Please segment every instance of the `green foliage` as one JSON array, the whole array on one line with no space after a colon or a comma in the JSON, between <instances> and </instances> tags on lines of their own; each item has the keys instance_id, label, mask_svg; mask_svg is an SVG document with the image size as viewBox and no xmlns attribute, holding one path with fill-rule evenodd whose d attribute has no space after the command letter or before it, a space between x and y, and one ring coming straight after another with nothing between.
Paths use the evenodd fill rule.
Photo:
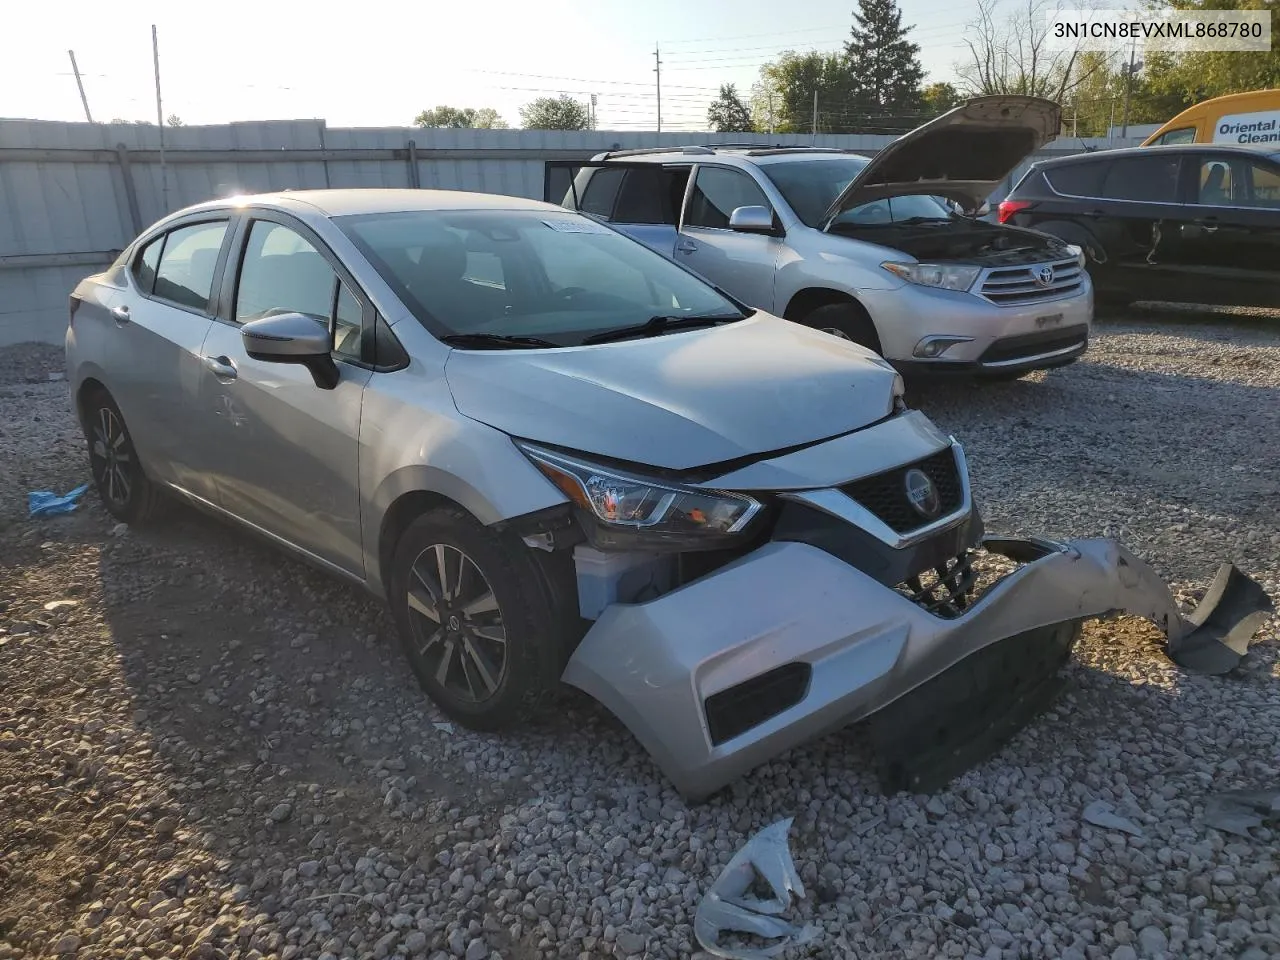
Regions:
<instances>
[{"instance_id":1,"label":"green foliage","mask_svg":"<svg viewBox=\"0 0 1280 960\"><path fill-rule=\"evenodd\" d=\"M1203 100L1232 93L1280 87L1280 44L1274 43L1270 52L1242 52L1208 51L1179 54L1151 54L1145 60L1141 87L1141 107L1145 112L1155 108L1163 110L1174 104L1181 104L1180 109ZM1229 9L1271 11L1274 24L1280 0L1149 0L1148 9L1214 10ZM1174 111L1159 119L1167 121Z\"/></svg>"},{"instance_id":2,"label":"green foliage","mask_svg":"<svg viewBox=\"0 0 1280 960\"><path fill-rule=\"evenodd\" d=\"M459 129L468 128L491 129L505 129L506 125L494 108L459 108L442 105L430 110L423 111L413 121L418 127Z\"/></svg>"},{"instance_id":3,"label":"green foliage","mask_svg":"<svg viewBox=\"0 0 1280 960\"><path fill-rule=\"evenodd\" d=\"M774 90L775 132L794 133L811 131L815 90L818 96L819 110L828 113L847 110L853 98L854 82L843 55L812 52L802 54L788 50L776 61L762 67L762 80ZM841 132L843 124L824 123L821 129L825 132Z\"/></svg>"},{"instance_id":4,"label":"green foliage","mask_svg":"<svg viewBox=\"0 0 1280 960\"><path fill-rule=\"evenodd\" d=\"M921 104L923 112L930 117L940 115L960 104L963 99L954 85L947 82L935 82L923 88L920 93Z\"/></svg>"},{"instance_id":5,"label":"green foliage","mask_svg":"<svg viewBox=\"0 0 1280 960\"><path fill-rule=\"evenodd\" d=\"M563 94L557 97L540 97L519 108L524 129L569 130L585 130L590 128L590 116L588 108L585 104L567 95Z\"/></svg>"},{"instance_id":6,"label":"green foliage","mask_svg":"<svg viewBox=\"0 0 1280 960\"><path fill-rule=\"evenodd\" d=\"M751 108L739 97L734 84L722 84L716 99L708 109L708 122L711 128L717 132L751 132L755 130Z\"/></svg>"},{"instance_id":7,"label":"green foliage","mask_svg":"<svg viewBox=\"0 0 1280 960\"><path fill-rule=\"evenodd\" d=\"M845 46L845 61L851 80L853 98L857 106L871 109L882 114L914 114L920 107L920 85L925 73L919 59L920 47L906 38L911 28L902 26L902 13L894 0L859 0L850 39Z\"/></svg>"}]
</instances>

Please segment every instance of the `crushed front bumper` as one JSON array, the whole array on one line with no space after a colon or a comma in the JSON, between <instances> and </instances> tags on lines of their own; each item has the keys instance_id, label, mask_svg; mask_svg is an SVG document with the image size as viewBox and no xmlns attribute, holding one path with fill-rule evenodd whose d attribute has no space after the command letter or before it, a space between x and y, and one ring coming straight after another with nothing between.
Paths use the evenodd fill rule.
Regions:
<instances>
[{"instance_id":1,"label":"crushed front bumper","mask_svg":"<svg viewBox=\"0 0 1280 960\"><path fill-rule=\"evenodd\" d=\"M1184 619L1167 587L1147 564L1113 540L1081 540L1060 544L1047 541L987 539L985 548L1022 564L988 588L974 604L953 620L935 616L903 595L818 547L796 542L771 542L730 564L648 603L609 606L588 632L568 663L563 680L591 694L625 723L681 793L692 800L704 798L752 768L805 741L874 714L993 644L1015 637L1062 644L1061 626L1120 611L1145 617L1164 630L1171 659L1196 672L1224 673L1238 663L1271 603L1258 584L1226 565L1195 614Z\"/></svg>"}]
</instances>

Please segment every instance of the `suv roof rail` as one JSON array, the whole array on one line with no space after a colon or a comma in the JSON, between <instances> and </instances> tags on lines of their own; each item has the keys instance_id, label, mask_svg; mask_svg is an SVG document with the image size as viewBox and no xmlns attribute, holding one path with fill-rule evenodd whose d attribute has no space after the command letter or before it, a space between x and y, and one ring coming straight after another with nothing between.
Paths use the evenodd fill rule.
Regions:
<instances>
[{"instance_id":1,"label":"suv roof rail","mask_svg":"<svg viewBox=\"0 0 1280 960\"><path fill-rule=\"evenodd\" d=\"M603 159L619 157L674 153L709 155L715 152L707 147L693 145L679 146L638 148L608 151L603 154Z\"/></svg>"},{"instance_id":2,"label":"suv roof rail","mask_svg":"<svg viewBox=\"0 0 1280 960\"><path fill-rule=\"evenodd\" d=\"M669 153L678 153L688 155L713 155L717 149L730 149L745 150L749 156L762 156L799 151L842 153L857 152L842 148L801 145L772 144L753 142L738 142L729 141L694 145L675 145L667 147L635 148L608 151L603 154L602 159Z\"/></svg>"},{"instance_id":3,"label":"suv roof rail","mask_svg":"<svg viewBox=\"0 0 1280 960\"><path fill-rule=\"evenodd\" d=\"M825 147L798 145L787 146L779 146L754 149L748 151L748 156L764 156L782 154L796 151L835 153L857 153L857 150L835 147Z\"/></svg>"}]
</instances>

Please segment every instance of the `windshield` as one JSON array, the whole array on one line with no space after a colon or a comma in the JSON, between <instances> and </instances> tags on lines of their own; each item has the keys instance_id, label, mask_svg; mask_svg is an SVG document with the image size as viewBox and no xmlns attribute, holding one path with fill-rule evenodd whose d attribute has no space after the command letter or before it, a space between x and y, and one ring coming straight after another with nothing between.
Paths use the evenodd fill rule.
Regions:
<instances>
[{"instance_id":1,"label":"windshield","mask_svg":"<svg viewBox=\"0 0 1280 960\"><path fill-rule=\"evenodd\" d=\"M761 164L761 168L781 193L801 221L811 227L820 228L822 216L854 177L870 162L867 158L850 156L837 158ZM836 223L865 224L899 222L910 219L948 219L951 213L941 200L933 197L908 195L861 205L844 212L837 218Z\"/></svg>"},{"instance_id":2,"label":"windshield","mask_svg":"<svg viewBox=\"0 0 1280 960\"><path fill-rule=\"evenodd\" d=\"M712 287L646 247L591 219L570 212L548 211L417 211L336 218L337 222L420 322L437 337L475 336L534 338L555 346L577 345L594 335L646 323L657 315L675 320L702 317L742 319L742 311Z\"/></svg>"}]
</instances>

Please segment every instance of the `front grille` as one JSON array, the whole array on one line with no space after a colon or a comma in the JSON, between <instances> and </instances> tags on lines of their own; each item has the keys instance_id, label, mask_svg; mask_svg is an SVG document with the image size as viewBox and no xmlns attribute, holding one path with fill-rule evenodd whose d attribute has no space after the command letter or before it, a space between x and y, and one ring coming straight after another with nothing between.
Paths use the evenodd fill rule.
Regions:
<instances>
[{"instance_id":1,"label":"front grille","mask_svg":"<svg viewBox=\"0 0 1280 960\"><path fill-rule=\"evenodd\" d=\"M994 343L979 357L978 363L984 365L1016 360L1043 355L1055 351L1079 346L1087 342L1089 330L1087 326L1081 325L1047 333L1034 333L1005 338Z\"/></svg>"},{"instance_id":2,"label":"front grille","mask_svg":"<svg viewBox=\"0 0 1280 960\"><path fill-rule=\"evenodd\" d=\"M703 705L713 746L719 745L764 722L800 702L807 692L813 668L808 663L789 663L707 697Z\"/></svg>"},{"instance_id":3,"label":"front grille","mask_svg":"<svg viewBox=\"0 0 1280 960\"><path fill-rule=\"evenodd\" d=\"M974 601L978 574L974 567L974 554L972 550L968 550L938 566L917 575L898 585L896 589L931 614L946 619L951 619L961 616Z\"/></svg>"},{"instance_id":4,"label":"front grille","mask_svg":"<svg viewBox=\"0 0 1280 960\"><path fill-rule=\"evenodd\" d=\"M962 480L953 450L949 447L923 460L900 466L885 472L850 482L839 489L859 503L898 534L910 532L934 520L921 515L908 499L905 478L907 471L913 468L923 471L932 481L938 492L940 507L937 517L943 517L957 510L963 502Z\"/></svg>"},{"instance_id":5,"label":"front grille","mask_svg":"<svg viewBox=\"0 0 1280 960\"><path fill-rule=\"evenodd\" d=\"M981 295L993 303L1010 306L1031 303L1070 295L1079 291L1083 284L1083 271L1075 259L1046 264L1042 263L1013 267L991 269L982 283ZM1038 276L1045 267L1052 267L1053 277L1047 284L1040 282Z\"/></svg>"}]
</instances>

